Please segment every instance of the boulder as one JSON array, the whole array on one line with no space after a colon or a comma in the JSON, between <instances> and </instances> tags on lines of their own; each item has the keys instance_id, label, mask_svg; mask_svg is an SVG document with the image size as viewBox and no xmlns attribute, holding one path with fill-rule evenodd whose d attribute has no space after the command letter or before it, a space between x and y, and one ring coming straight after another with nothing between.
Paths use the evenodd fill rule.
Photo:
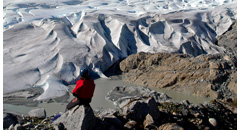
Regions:
<instances>
[{"instance_id":1,"label":"boulder","mask_svg":"<svg viewBox=\"0 0 237 133\"><path fill-rule=\"evenodd\" d=\"M22 125L18 124L17 123L14 127L14 130L24 130L25 129Z\"/></svg>"},{"instance_id":2,"label":"boulder","mask_svg":"<svg viewBox=\"0 0 237 133\"><path fill-rule=\"evenodd\" d=\"M91 107L87 107L83 105L80 106L78 105L73 108L74 109L69 110L63 114L58 119L53 122L53 126L54 125L58 126L61 122L62 123L64 127L68 130L90 130L95 129L96 123L96 118Z\"/></svg>"},{"instance_id":3,"label":"boulder","mask_svg":"<svg viewBox=\"0 0 237 133\"><path fill-rule=\"evenodd\" d=\"M121 107L119 111L120 111L120 115L121 115L126 119L130 119L142 124L145 118L149 113L156 124L158 123L158 120L160 116L160 113L158 108L158 104L154 99L153 97L146 97L148 98L143 98L133 99L135 98L127 99L126 102L127 104L122 103L123 106L119 105L117 106Z\"/></svg>"},{"instance_id":4,"label":"boulder","mask_svg":"<svg viewBox=\"0 0 237 133\"><path fill-rule=\"evenodd\" d=\"M214 127L218 126L217 125L217 122L215 118L209 118L209 123Z\"/></svg>"},{"instance_id":5,"label":"boulder","mask_svg":"<svg viewBox=\"0 0 237 133\"><path fill-rule=\"evenodd\" d=\"M154 121L151 115L149 113L145 118L144 123L143 121L143 125L144 129L148 130L155 129L159 129L154 125Z\"/></svg>"},{"instance_id":6,"label":"boulder","mask_svg":"<svg viewBox=\"0 0 237 133\"><path fill-rule=\"evenodd\" d=\"M46 118L46 112L44 108L37 108L39 109L34 109L28 112L28 115L31 117L39 118L43 119Z\"/></svg>"},{"instance_id":7,"label":"boulder","mask_svg":"<svg viewBox=\"0 0 237 133\"><path fill-rule=\"evenodd\" d=\"M54 125L55 130L66 130L66 129L63 123L59 123L56 125Z\"/></svg>"},{"instance_id":8,"label":"boulder","mask_svg":"<svg viewBox=\"0 0 237 133\"><path fill-rule=\"evenodd\" d=\"M125 128L130 129L135 129L136 125L137 127L137 122L132 120L129 120L124 126Z\"/></svg>"},{"instance_id":9,"label":"boulder","mask_svg":"<svg viewBox=\"0 0 237 133\"><path fill-rule=\"evenodd\" d=\"M168 123L161 125L159 128L159 130L183 130L183 127L180 126L175 123Z\"/></svg>"},{"instance_id":10,"label":"boulder","mask_svg":"<svg viewBox=\"0 0 237 133\"><path fill-rule=\"evenodd\" d=\"M9 126L8 130L14 130L14 125L12 124L13 125Z\"/></svg>"},{"instance_id":11,"label":"boulder","mask_svg":"<svg viewBox=\"0 0 237 133\"><path fill-rule=\"evenodd\" d=\"M117 112L113 109L108 109L106 110L102 110L96 114L96 117L101 119L103 123L105 123L110 126L113 126L117 129L121 129L123 126L121 120L119 120L114 114Z\"/></svg>"},{"instance_id":12,"label":"boulder","mask_svg":"<svg viewBox=\"0 0 237 133\"><path fill-rule=\"evenodd\" d=\"M17 115L10 113L4 113L3 116L3 127L4 129L8 128L13 124L14 125L18 123L18 120Z\"/></svg>"},{"instance_id":13,"label":"boulder","mask_svg":"<svg viewBox=\"0 0 237 133\"><path fill-rule=\"evenodd\" d=\"M22 127L26 128L30 128L28 129L33 128L34 128L34 125L30 122L28 122L24 124L23 123Z\"/></svg>"}]
</instances>

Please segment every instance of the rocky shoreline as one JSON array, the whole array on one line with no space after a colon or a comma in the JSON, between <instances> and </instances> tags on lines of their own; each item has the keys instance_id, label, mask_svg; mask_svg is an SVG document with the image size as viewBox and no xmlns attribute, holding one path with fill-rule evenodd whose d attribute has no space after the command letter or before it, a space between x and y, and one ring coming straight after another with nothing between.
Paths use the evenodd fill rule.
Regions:
<instances>
[{"instance_id":1,"label":"rocky shoreline","mask_svg":"<svg viewBox=\"0 0 237 133\"><path fill-rule=\"evenodd\" d=\"M236 100L229 99L227 100L214 100L201 104L193 104L186 100L181 102L173 102L166 94L153 91L147 88L139 87L115 87L107 96L108 100L112 100L116 103L117 107L116 109L99 110L94 110L90 107L82 106L77 106L70 110L64 113L62 112L55 113L54 115L47 117L45 110L41 108L32 110L26 115L18 115L14 113L4 112L3 123L4 130L76 130L80 129L85 130L128 130L132 129L141 130L153 130L151 129L160 130L188 130L192 129L209 130L218 129L233 130L237 130L237 111ZM128 96L123 95L129 92Z\"/></svg>"},{"instance_id":2,"label":"rocky shoreline","mask_svg":"<svg viewBox=\"0 0 237 133\"><path fill-rule=\"evenodd\" d=\"M143 86L153 87L181 92L187 94L199 96L204 97L208 97L221 99L228 98L233 98L237 96L236 84L237 74L236 64L236 60L226 55L202 55L195 57L190 55L182 54L156 53L149 53L139 52L141 53L131 55L124 60L120 63L120 67L123 72L123 81Z\"/></svg>"}]
</instances>

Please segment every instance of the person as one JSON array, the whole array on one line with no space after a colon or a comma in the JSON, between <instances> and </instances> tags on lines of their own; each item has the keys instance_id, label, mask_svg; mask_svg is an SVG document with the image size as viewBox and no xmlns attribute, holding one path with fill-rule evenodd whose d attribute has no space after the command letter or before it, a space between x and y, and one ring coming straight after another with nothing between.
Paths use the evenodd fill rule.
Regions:
<instances>
[{"instance_id":1,"label":"person","mask_svg":"<svg viewBox=\"0 0 237 133\"><path fill-rule=\"evenodd\" d=\"M72 92L73 96L75 96L75 97L68 105L67 104L66 111L71 109L77 105L81 105L90 106L89 103L91 102L94 92L95 88L95 84L93 79L90 77L89 70L86 68L82 68L80 73L81 77L77 82L75 87L73 91Z\"/></svg>"}]
</instances>

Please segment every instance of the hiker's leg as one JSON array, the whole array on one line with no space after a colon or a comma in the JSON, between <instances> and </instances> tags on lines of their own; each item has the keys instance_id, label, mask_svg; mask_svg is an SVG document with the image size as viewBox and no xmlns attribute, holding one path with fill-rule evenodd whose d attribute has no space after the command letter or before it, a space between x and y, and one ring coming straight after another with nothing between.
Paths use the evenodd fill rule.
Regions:
<instances>
[{"instance_id":1,"label":"hiker's leg","mask_svg":"<svg viewBox=\"0 0 237 133\"><path fill-rule=\"evenodd\" d=\"M91 98L89 99L80 99L79 101L79 105L91 106L88 104L90 103L92 99Z\"/></svg>"},{"instance_id":2,"label":"hiker's leg","mask_svg":"<svg viewBox=\"0 0 237 133\"><path fill-rule=\"evenodd\" d=\"M79 105L79 100L77 99L76 101L76 98L74 99L70 102L68 104L66 108L66 110L65 113L66 111L71 109L77 105Z\"/></svg>"}]
</instances>

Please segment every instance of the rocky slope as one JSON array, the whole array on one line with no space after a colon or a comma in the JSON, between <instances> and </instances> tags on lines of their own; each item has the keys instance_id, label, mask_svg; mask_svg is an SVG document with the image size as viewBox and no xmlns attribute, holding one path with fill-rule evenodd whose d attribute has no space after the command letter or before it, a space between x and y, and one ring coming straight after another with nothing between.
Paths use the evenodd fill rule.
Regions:
<instances>
[{"instance_id":1,"label":"rocky slope","mask_svg":"<svg viewBox=\"0 0 237 133\"><path fill-rule=\"evenodd\" d=\"M51 117L46 117L46 112L42 109L36 109L29 112L28 116L21 116L10 113L4 113L3 121L4 129L15 130L75 130L79 129L92 130L119 130L124 129L128 130L133 129L143 129L148 130L152 129L165 130L199 129L237 129L237 108L232 106L234 102L232 100L224 101L214 100L204 104L192 104L187 101L183 101L178 103L172 102L163 94L149 90L148 88L137 87L116 87L107 95L112 98L115 93L116 98L113 100L118 102L117 109L97 110L93 110L92 108L84 106L77 106L70 110L64 113L57 113ZM124 96L123 97L123 92L137 92L136 95L128 96ZM146 95L141 95L141 92L146 92ZM119 98L117 94L122 94Z\"/></svg>"},{"instance_id":2,"label":"rocky slope","mask_svg":"<svg viewBox=\"0 0 237 133\"><path fill-rule=\"evenodd\" d=\"M230 56L224 55L202 55L195 57L190 55L182 54L176 54L160 53L154 54L141 52L137 54L132 55L127 58L120 63L120 68L123 72L123 81L129 82L144 86L160 88L182 92L188 94L206 97L219 98L223 98L232 96L236 96L236 60Z\"/></svg>"},{"instance_id":3,"label":"rocky slope","mask_svg":"<svg viewBox=\"0 0 237 133\"><path fill-rule=\"evenodd\" d=\"M225 48L226 49L226 53L224 54L233 55L237 55L237 20L229 29L229 30L222 35L217 37L217 41L216 43L217 45Z\"/></svg>"}]
</instances>

